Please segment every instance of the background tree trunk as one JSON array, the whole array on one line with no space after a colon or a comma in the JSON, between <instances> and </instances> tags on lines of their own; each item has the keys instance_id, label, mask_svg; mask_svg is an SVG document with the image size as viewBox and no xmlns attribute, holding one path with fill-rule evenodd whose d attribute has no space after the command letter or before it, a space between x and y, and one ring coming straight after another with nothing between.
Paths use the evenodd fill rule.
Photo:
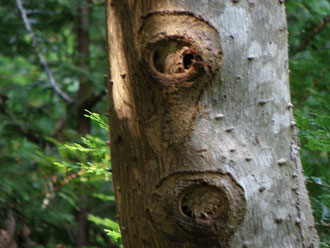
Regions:
<instances>
[{"instance_id":1,"label":"background tree trunk","mask_svg":"<svg viewBox=\"0 0 330 248\"><path fill-rule=\"evenodd\" d=\"M91 122L90 118L85 117L86 112L85 109L90 109L89 103L89 99L91 95L92 85L87 77L89 69L89 46L90 44L89 33L90 5L89 7L90 1L88 0L79 1L79 5L78 12L79 14L77 34L79 57L79 66L84 72L79 75L79 88L77 98L77 116L78 130L79 134L83 136L90 133L91 127ZM82 191L80 198L80 204L79 209L77 213L77 220L78 224L77 229L76 245L79 247L87 246L89 237L88 231L88 194ZM81 187L85 187L82 184Z\"/></svg>"},{"instance_id":2,"label":"background tree trunk","mask_svg":"<svg viewBox=\"0 0 330 248\"><path fill-rule=\"evenodd\" d=\"M254 0L240 1L151 0L139 1L125 0L121 1L107 0L107 18L109 53L109 107L111 134L111 149L114 184L123 240L125 248L142 247L164 248L177 247L279 247L318 247L318 239L304 182L290 99L288 76L287 31L284 6L280 0L258 1Z\"/></svg>"}]
</instances>

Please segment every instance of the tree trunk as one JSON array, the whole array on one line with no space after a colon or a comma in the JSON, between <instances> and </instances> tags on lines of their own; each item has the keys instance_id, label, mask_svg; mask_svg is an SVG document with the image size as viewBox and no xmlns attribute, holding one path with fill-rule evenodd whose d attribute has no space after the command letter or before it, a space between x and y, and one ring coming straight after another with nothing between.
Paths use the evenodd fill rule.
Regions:
<instances>
[{"instance_id":1,"label":"tree trunk","mask_svg":"<svg viewBox=\"0 0 330 248\"><path fill-rule=\"evenodd\" d=\"M284 2L277 0L260 1L252 0L241 1L148 0L108 0L107 5L108 56L110 77L108 87L113 178L124 248L222 247L226 248L253 247L292 248L303 247L307 248L318 247L318 238L304 181L290 99L288 76L287 31Z\"/></svg>"},{"instance_id":2,"label":"tree trunk","mask_svg":"<svg viewBox=\"0 0 330 248\"><path fill-rule=\"evenodd\" d=\"M91 122L90 118L85 117L86 112L85 109L89 109L88 101L91 94L91 90L92 86L88 79L87 75L89 70L89 47L90 41L88 27L89 29L90 7L89 8L90 0L83 0L79 2L79 7L78 11L79 15L77 36L78 42L79 59L79 63L80 69L85 73L80 73L79 78L79 88L77 97L78 111L78 131L81 135L85 135L90 132Z\"/></svg>"},{"instance_id":3,"label":"tree trunk","mask_svg":"<svg viewBox=\"0 0 330 248\"><path fill-rule=\"evenodd\" d=\"M89 29L90 8L89 3L90 5L90 0L83 0L79 2L78 14L79 13L77 36L78 43L79 59L79 63L80 69L86 72L79 75L79 88L77 98L77 108L78 112L77 116L78 130L79 134L83 136L90 133L91 126L91 122L90 118L85 117L86 112L85 109L89 109L88 101L91 94L90 92L92 86L89 81L86 75L89 70L89 47L90 41L88 27ZM83 247L88 245L88 195L85 193L81 193L79 209L77 213L77 219L78 227L77 225L76 247ZM85 187L82 184L81 187Z\"/></svg>"}]
</instances>

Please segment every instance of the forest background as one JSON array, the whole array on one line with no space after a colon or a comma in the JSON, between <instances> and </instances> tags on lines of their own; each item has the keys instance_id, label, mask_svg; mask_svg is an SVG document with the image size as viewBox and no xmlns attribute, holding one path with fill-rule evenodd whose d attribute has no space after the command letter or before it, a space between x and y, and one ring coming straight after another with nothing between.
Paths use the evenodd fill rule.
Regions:
<instances>
[{"instance_id":1,"label":"forest background","mask_svg":"<svg viewBox=\"0 0 330 248\"><path fill-rule=\"evenodd\" d=\"M90 247L121 247L119 228L117 221L114 197L112 188L110 154L106 142L108 138L106 88L104 76L107 70L106 53L106 36L104 0L26 0L21 7L21 0L14 1L1 1L0 10L0 211L0 243L5 237L19 247L49 248ZM328 0L286 0L289 35L290 77L292 100L301 143L301 156L317 228L321 239L321 247L330 247L330 186L329 163L330 139L329 94L329 28L330 4Z\"/></svg>"}]
</instances>

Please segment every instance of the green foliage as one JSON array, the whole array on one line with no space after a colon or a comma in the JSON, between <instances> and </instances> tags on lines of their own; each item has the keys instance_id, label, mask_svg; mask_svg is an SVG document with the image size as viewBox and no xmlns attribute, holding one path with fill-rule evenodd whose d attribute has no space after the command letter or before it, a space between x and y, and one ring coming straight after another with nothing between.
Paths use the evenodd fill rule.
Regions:
<instances>
[{"instance_id":1,"label":"green foliage","mask_svg":"<svg viewBox=\"0 0 330 248\"><path fill-rule=\"evenodd\" d=\"M77 130L78 125L77 102L71 105L66 104L51 87L46 73L32 47L31 37L26 31L15 1L4 1L0 7L1 22L0 33L0 183L0 228L4 228L8 212L12 211L17 224L15 232L18 247L55 247L61 244L67 248L75 246L78 224L77 216L82 207L84 197L88 198L88 213L101 218L115 219L116 214L112 186L110 168L110 154L104 140L108 135L108 131L99 128L98 122L92 123L91 134L81 138ZM106 70L104 11L104 1L94 0L90 3L91 14L89 32L89 37L92 42L89 48L88 70L82 69L79 64L80 56L77 49L77 22L79 15L77 8L80 2L67 0L53 1L28 0L23 2L38 42L38 48L46 59L60 88L69 94L71 98L77 99L80 78L82 74L87 78L91 93L87 98L99 95L104 91L104 74ZM107 238L104 228L90 221L89 230L90 247L119 247L119 243ZM105 98L102 98L93 106L93 110L100 112L106 108ZM24 237L24 227L32 233L28 237ZM89 113L93 119L99 120L97 114ZM62 167L53 165L58 162Z\"/></svg>"},{"instance_id":2,"label":"green foliage","mask_svg":"<svg viewBox=\"0 0 330 248\"><path fill-rule=\"evenodd\" d=\"M323 242L320 242L320 247L323 248L330 248L330 247L327 243Z\"/></svg>"},{"instance_id":3,"label":"green foliage","mask_svg":"<svg viewBox=\"0 0 330 248\"><path fill-rule=\"evenodd\" d=\"M107 131L108 132L109 132L109 128L107 124L101 117L98 113L94 113L90 111L86 110L86 111L89 115L85 114L87 115L84 115L92 120L96 121L98 123L99 127Z\"/></svg>"},{"instance_id":4,"label":"green foliage","mask_svg":"<svg viewBox=\"0 0 330 248\"><path fill-rule=\"evenodd\" d=\"M61 155L64 160L63 162L55 162L54 164L69 171L84 172L79 175L83 178L88 177L88 180L83 179L83 183L89 183L97 181L98 185L100 179L95 178L95 176L101 176L101 180L112 180L109 176L110 156L109 148L106 144L106 142L96 137L87 134L86 138L82 137L81 139L82 143L67 143L59 147L61 151ZM118 223L108 218L102 218L89 213L88 220L99 226L107 228L104 230L114 243L118 243L121 236ZM97 122L100 127L108 131L108 126L99 114L85 110L90 114L86 116ZM91 196L106 202L114 202L114 196L112 191L111 194L93 193Z\"/></svg>"},{"instance_id":5,"label":"green foliage","mask_svg":"<svg viewBox=\"0 0 330 248\"><path fill-rule=\"evenodd\" d=\"M85 137L81 137L81 143L65 143L63 147L59 147L62 157L66 158L66 161L60 162L55 162L54 164L62 168L66 168L69 170L79 170L83 169L87 173L99 175L104 175L108 173L110 161L110 154L109 149L106 145L104 141L96 137L91 136L90 134ZM73 160L80 161L75 163L69 162ZM70 152L66 153L62 150L66 149ZM92 162L89 161L91 157L94 158Z\"/></svg>"},{"instance_id":6,"label":"green foliage","mask_svg":"<svg viewBox=\"0 0 330 248\"><path fill-rule=\"evenodd\" d=\"M79 211L80 199L81 194L89 194L90 201L93 206L88 219L93 225L92 229L96 235L102 237L101 232L106 233L112 242L112 247L120 247L120 233L118 224L115 222L114 199L111 182L110 163L110 153L105 141L89 134L85 138L81 138L81 143L73 143L67 142L63 144L53 139L47 138L56 145L58 153L53 151L46 152L22 138L19 142L12 142L18 152L11 152L8 159L12 158L16 161L21 161L19 174L16 166L10 166L0 167L0 175L7 175L0 182L0 225L3 226L6 218L8 209L14 209L16 219L22 218L33 232L31 239L40 243L46 242L44 246L37 247L51 247L59 243L68 245L73 242L74 233L71 231L76 229L76 222L73 213ZM108 247L103 239L95 237L97 247ZM38 238L46 231L50 232L48 241L43 241ZM112 214L107 213L108 217L105 216L104 207L112 205ZM89 113L100 123L105 124L96 113ZM32 168L28 163L32 160L36 164ZM9 147L9 151L13 151L13 147ZM102 217L94 215L99 213ZM59 167L52 166L53 163ZM26 163L26 171L24 166Z\"/></svg>"},{"instance_id":7,"label":"green foliage","mask_svg":"<svg viewBox=\"0 0 330 248\"><path fill-rule=\"evenodd\" d=\"M322 113L303 113L299 110L295 110L295 114L298 125L301 131L300 130L301 141L305 146L307 148L311 151L317 151L325 153L330 153L330 116L323 115Z\"/></svg>"},{"instance_id":8,"label":"green foliage","mask_svg":"<svg viewBox=\"0 0 330 248\"><path fill-rule=\"evenodd\" d=\"M99 185L99 180L112 180L109 176L110 156L109 148L106 144L106 142L96 137L87 134L86 138L82 137L81 139L82 143L67 143L62 146L59 142L53 141L59 146L58 149L61 150L61 155L64 160L61 162L54 162L54 164L69 171L82 172L79 177L84 178L88 177L88 180L83 179L83 183L95 183L95 179ZM119 244L121 236L119 226L117 222L108 218L102 218L89 213L88 220L97 225L106 228L104 230L114 243L118 243ZM99 126L105 130L109 130L108 126L99 114L85 110L90 114L86 116L97 122ZM112 191L111 194L93 193L91 196L106 202L114 202L114 196ZM96 180L95 176L101 176L101 179Z\"/></svg>"},{"instance_id":9,"label":"green foliage","mask_svg":"<svg viewBox=\"0 0 330 248\"><path fill-rule=\"evenodd\" d=\"M291 90L295 107L295 115L299 130L299 134L301 143L301 156L308 184L307 185L309 192L316 222L321 241L321 247L330 247L330 233L329 229L330 221L330 189L329 164L330 136L329 132L330 126L329 109L330 105L328 96L329 90L329 49L328 40L330 36L329 22L330 2L326 0L287 0L286 3L288 18L289 33L291 81Z\"/></svg>"},{"instance_id":10,"label":"green foliage","mask_svg":"<svg viewBox=\"0 0 330 248\"><path fill-rule=\"evenodd\" d=\"M118 242L121 237L120 231L118 223L108 218L101 218L90 214L88 217L88 221L89 220L97 225L103 226L104 227L108 229L105 229L105 230L107 234L114 242Z\"/></svg>"}]
</instances>

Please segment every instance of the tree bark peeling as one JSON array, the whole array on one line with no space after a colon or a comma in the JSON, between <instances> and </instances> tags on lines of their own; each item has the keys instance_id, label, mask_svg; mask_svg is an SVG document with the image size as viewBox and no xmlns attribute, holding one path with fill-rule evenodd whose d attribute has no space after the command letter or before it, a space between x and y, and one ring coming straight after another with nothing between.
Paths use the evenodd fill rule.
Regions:
<instances>
[{"instance_id":1,"label":"tree bark peeling","mask_svg":"<svg viewBox=\"0 0 330 248\"><path fill-rule=\"evenodd\" d=\"M128 0L123 1L107 0L108 53L110 81L108 87L113 177L122 235L125 248L136 247L166 248L175 247L289 247L318 247L318 239L304 182L295 127L291 125L293 119L290 98L288 76L287 36L284 5L277 0L263 1L250 0L237 2L230 1L184 0L157 1L153 0L138 1Z\"/></svg>"}]
</instances>

